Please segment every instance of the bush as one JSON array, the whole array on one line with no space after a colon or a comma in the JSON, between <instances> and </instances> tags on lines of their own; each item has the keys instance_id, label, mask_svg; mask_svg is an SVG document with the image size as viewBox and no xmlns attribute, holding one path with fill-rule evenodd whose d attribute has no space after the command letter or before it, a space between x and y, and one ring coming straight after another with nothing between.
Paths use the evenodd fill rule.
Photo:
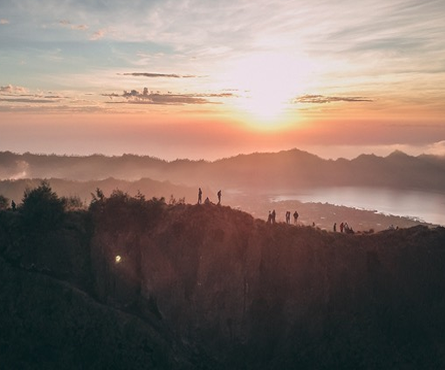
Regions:
<instances>
[{"instance_id":1,"label":"bush","mask_svg":"<svg viewBox=\"0 0 445 370\"><path fill-rule=\"evenodd\" d=\"M48 182L43 180L38 187L32 190L28 189L25 191L20 210L22 215L25 228L41 231L45 231L57 228L64 219L65 204L64 200L59 198L57 194L53 192Z\"/></svg>"},{"instance_id":2,"label":"bush","mask_svg":"<svg viewBox=\"0 0 445 370\"><path fill-rule=\"evenodd\" d=\"M0 210L6 210L8 208L9 204L9 199L2 195L0 195Z\"/></svg>"},{"instance_id":3,"label":"bush","mask_svg":"<svg viewBox=\"0 0 445 370\"><path fill-rule=\"evenodd\" d=\"M144 195L140 193L133 197L126 193L118 189L114 190L109 197L105 197L100 189L96 189L96 194L92 194L93 198L89 208L92 215L94 224L96 228L118 231L121 230L127 230L131 227L136 227L144 230L152 226L156 223L166 204L165 198L153 198L147 201Z\"/></svg>"}]
</instances>

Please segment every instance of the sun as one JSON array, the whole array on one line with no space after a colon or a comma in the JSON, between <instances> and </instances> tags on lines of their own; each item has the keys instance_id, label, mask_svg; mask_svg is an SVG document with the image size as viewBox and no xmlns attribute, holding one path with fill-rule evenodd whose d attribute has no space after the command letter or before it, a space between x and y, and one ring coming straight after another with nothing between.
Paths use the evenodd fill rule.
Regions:
<instances>
[{"instance_id":1,"label":"sun","mask_svg":"<svg viewBox=\"0 0 445 370\"><path fill-rule=\"evenodd\" d=\"M245 57L237 61L233 66L229 74L228 79L235 88L237 96L233 103L235 109L244 116L248 117L249 123L259 128L267 129L281 127L288 122L292 112L292 100L304 89L310 66L304 59L291 54L275 53L257 53Z\"/></svg>"}]
</instances>

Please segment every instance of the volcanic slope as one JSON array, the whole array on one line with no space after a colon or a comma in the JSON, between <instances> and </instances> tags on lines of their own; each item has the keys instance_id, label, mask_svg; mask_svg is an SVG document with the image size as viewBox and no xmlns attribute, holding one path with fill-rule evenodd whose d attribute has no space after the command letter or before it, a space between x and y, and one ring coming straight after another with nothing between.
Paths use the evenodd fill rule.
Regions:
<instances>
[{"instance_id":1,"label":"volcanic slope","mask_svg":"<svg viewBox=\"0 0 445 370\"><path fill-rule=\"evenodd\" d=\"M385 231L371 235L341 234L279 223L269 224L240 211L217 205L174 205L123 196L99 200L82 216L88 226L78 231L88 262L57 275L57 260L43 257L20 246L20 238L12 243L11 228L1 228L2 278L2 300L9 303L1 311L2 343L11 343L2 356L8 354L9 364L49 356L52 365L73 361L77 352L80 357L77 363L86 366L87 360L100 361L89 356L92 351L104 356L95 343L105 342L107 351L117 354L103 357L106 367L112 357L124 354L140 368L150 368L273 369L310 369L441 368L445 366L445 272L445 229L422 227ZM19 224L20 215L4 212L1 220L7 222L11 216ZM63 303L60 309L52 303L55 296ZM54 249L61 247L54 242L41 244ZM32 269L32 258L39 258L37 269ZM68 228L56 231L58 241ZM59 258L72 258L71 250ZM89 278L77 279L73 275L79 274ZM38 340L42 332L46 341ZM79 334L78 325L86 330ZM43 246L35 244L33 250Z\"/></svg>"}]
</instances>

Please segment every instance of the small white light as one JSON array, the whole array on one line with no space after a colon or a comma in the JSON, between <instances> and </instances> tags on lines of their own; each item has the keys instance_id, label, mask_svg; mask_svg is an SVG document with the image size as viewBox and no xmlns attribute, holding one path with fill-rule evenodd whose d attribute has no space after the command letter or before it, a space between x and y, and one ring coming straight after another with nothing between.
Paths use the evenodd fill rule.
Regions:
<instances>
[{"instance_id":1,"label":"small white light","mask_svg":"<svg viewBox=\"0 0 445 370\"><path fill-rule=\"evenodd\" d=\"M119 255L118 254L115 258L115 262L118 263L122 262L121 261L121 256Z\"/></svg>"}]
</instances>

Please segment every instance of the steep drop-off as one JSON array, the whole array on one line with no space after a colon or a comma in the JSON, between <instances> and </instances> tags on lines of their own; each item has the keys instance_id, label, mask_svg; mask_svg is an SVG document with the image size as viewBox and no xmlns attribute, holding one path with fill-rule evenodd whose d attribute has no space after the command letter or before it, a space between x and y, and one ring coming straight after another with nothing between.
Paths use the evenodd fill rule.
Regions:
<instances>
[{"instance_id":1,"label":"steep drop-off","mask_svg":"<svg viewBox=\"0 0 445 370\"><path fill-rule=\"evenodd\" d=\"M32 368L41 363L63 368L104 368L170 369L191 368L224 369L356 369L443 368L445 364L445 271L445 229L420 227L386 231L371 235L348 235L283 224L268 224L245 213L217 205L167 205L161 201L130 198L121 194L110 198L97 200L87 212L67 215L63 224L32 242L20 220L24 216L10 212L0 213L1 291L1 355L9 364ZM73 260L61 271L57 259Z\"/></svg>"},{"instance_id":2,"label":"steep drop-off","mask_svg":"<svg viewBox=\"0 0 445 370\"><path fill-rule=\"evenodd\" d=\"M119 300L121 304L143 299L171 328L177 338L194 346L203 357L215 359L222 368L258 368L262 369L303 368L315 369L420 367L444 364L444 318L445 301L442 294L445 288L445 230L441 228L430 230L424 227L383 232L375 235L349 235L325 232L309 227L298 227L282 224L271 225L238 211L213 205L190 206L183 205L164 209L152 227L144 233L130 228L110 240L110 229L95 233L92 249L101 251L102 258L97 260L98 265L108 264L107 284L100 284L99 295L106 300ZM114 257L118 255L122 257L118 264ZM120 288L113 283L120 280Z\"/></svg>"}]
</instances>

